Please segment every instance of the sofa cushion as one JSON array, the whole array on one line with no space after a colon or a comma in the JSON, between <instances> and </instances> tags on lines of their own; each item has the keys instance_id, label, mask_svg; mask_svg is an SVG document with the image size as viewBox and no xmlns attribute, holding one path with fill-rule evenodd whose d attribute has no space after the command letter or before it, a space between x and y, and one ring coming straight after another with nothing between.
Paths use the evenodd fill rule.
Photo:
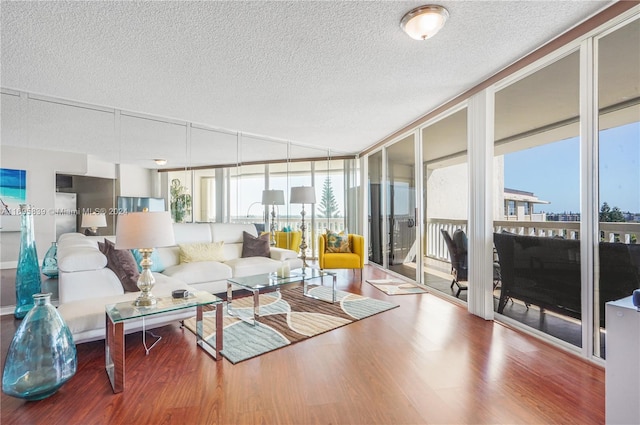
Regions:
<instances>
[{"instance_id":1,"label":"sofa cushion","mask_svg":"<svg viewBox=\"0 0 640 425\"><path fill-rule=\"evenodd\" d=\"M253 236L258 236L258 233L254 224L221 223L211 223L212 235L212 242L223 242L226 244L243 243L243 232L247 232Z\"/></svg>"},{"instance_id":2,"label":"sofa cushion","mask_svg":"<svg viewBox=\"0 0 640 425\"><path fill-rule=\"evenodd\" d=\"M203 262L184 263L168 267L164 270L163 274L179 280L188 284L194 284L227 279L232 277L232 269L227 265L219 262L209 261L201 261Z\"/></svg>"},{"instance_id":3,"label":"sofa cushion","mask_svg":"<svg viewBox=\"0 0 640 425\"><path fill-rule=\"evenodd\" d=\"M345 232L337 233L327 229L326 234L326 252L333 253L351 253L351 250L349 246L349 237Z\"/></svg>"},{"instance_id":4,"label":"sofa cushion","mask_svg":"<svg viewBox=\"0 0 640 425\"><path fill-rule=\"evenodd\" d=\"M279 261L264 257L250 257L246 258L238 258L224 263L232 268L233 277L240 277L275 272L283 264Z\"/></svg>"},{"instance_id":5,"label":"sofa cushion","mask_svg":"<svg viewBox=\"0 0 640 425\"><path fill-rule=\"evenodd\" d=\"M269 233L266 233L258 237L256 237L248 233L243 231L243 239L242 258L253 257L269 257L270 255Z\"/></svg>"},{"instance_id":6,"label":"sofa cushion","mask_svg":"<svg viewBox=\"0 0 640 425\"><path fill-rule=\"evenodd\" d=\"M203 243L179 244L180 254L180 263L187 263L207 261L213 261L224 262L225 260L223 248L223 242L219 242L215 243Z\"/></svg>"},{"instance_id":7,"label":"sofa cushion","mask_svg":"<svg viewBox=\"0 0 640 425\"><path fill-rule=\"evenodd\" d=\"M211 226L207 223L174 223L173 226L175 241L177 245L191 243L208 243L213 241L211 233Z\"/></svg>"},{"instance_id":8,"label":"sofa cushion","mask_svg":"<svg viewBox=\"0 0 640 425\"><path fill-rule=\"evenodd\" d=\"M107 267L114 272L122 284L125 292L130 292L139 291L137 284L139 276L138 267L132 253L128 250L124 249L116 249L114 243L105 239L106 254L107 260Z\"/></svg>"},{"instance_id":9,"label":"sofa cushion","mask_svg":"<svg viewBox=\"0 0 640 425\"><path fill-rule=\"evenodd\" d=\"M88 246L66 246L62 249L59 249L58 254L58 269L65 272L71 272L93 270L98 270L104 268L107 264L107 257L94 247Z\"/></svg>"}]
</instances>

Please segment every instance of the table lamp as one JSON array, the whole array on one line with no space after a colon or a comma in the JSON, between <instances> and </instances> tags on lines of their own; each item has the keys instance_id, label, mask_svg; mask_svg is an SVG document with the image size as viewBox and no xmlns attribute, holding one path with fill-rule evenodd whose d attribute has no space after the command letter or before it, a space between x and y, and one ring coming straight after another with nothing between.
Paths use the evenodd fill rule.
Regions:
<instances>
[{"instance_id":1,"label":"table lamp","mask_svg":"<svg viewBox=\"0 0 640 425\"><path fill-rule=\"evenodd\" d=\"M141 292L135 302L135 306L154 306L157 301L151 292L156 280L150 270L152 263L150 257L154 248L159 247L175 245L174 233L170 213L166 211L158 212L143 211L123 214L118 216L115 249L138 249L142 256L140 264L142 271L139 276L137 285Z\"/></svg>"},{"instance_id":2,"label":"table lamp","mask_svg":"<svg viewBox=\"0 0 640 425\"><path fill-rule=\"evenodd\" d=\"M302 204L302 208L301 215L302 219L300 228L302 233L300 248L301 254L301 258L303 262L303 270L307 267L306 260L306 250L307 248L305 235L306 231L306 226L304 220L305 215L304 204L315 204L316 200L315 193L315 189L312 187L304 187L292 187L291 189L290 204Z\"/></svg>"},{"instance_id":3,"label":"table lamp","mask_svg":"<svg viewBox=\"0 0 640 425\"><path fill-rule=\"evenodd\" d=\"M88 236L98 236L98 228L103 227L107 227L107 225L105 213L83 213L82 218L81 227L86 227L84 234Z\"/></svg>"}]
</instances>

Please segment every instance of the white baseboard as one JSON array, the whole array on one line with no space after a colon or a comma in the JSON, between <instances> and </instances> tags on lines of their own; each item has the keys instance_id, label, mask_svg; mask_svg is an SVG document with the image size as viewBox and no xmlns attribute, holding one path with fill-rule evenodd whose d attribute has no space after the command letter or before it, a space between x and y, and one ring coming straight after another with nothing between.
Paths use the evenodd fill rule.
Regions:
<instances>
[{"instance_id":1,"label":"white baseboard","mask_svg":"<svg viewBox=\"0 0 640 425\"><path fill-rule=\"evenodd\" d=\"M6 262L1 262L0 265L0 269L13 269L17 268L18 261L8 261Z\"/></svg>"},{"instance_id":2,"label":"white baseboard","mask_svg":"<svg viewBox=\"0 0 640 425\"><path fill-rule=\"evenodd\" d=\"M4 316L5 315L13 314L15 309L15 305L11 306L6 306L0 307L0 315Z\"/></svg>"}]
</instances>

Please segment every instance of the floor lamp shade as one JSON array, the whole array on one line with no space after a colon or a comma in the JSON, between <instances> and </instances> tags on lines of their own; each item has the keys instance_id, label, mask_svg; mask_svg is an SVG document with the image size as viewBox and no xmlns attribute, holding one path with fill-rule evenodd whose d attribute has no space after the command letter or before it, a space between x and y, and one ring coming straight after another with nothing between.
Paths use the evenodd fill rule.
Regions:
<instances>
[{"instance_id":1,"label":"floor lamp shade","mask_svg":"<svg viewBox=\"0 0 640 425\"><path fill-rule=\"evenodd\" d=\"M116 249L136 249L145 248L150 249L159 247L175 245L175 241L170 212L164 211L162 212L136 212L123 214L118 216L116 234Z\"/></svg>"},{"instance_id":2,"label":"floor lamp shade","mask_svg":"<svg viewBox=\"0 0 640 425\"><path fill-rule=\"evenodd\" d=\"M313 204L316 202L315 189L312 187L308 187L305 186L301 187L292 187L291 190L290 203L295 204Z\"/></svg>"},{"instance_id":3,"label":"floor lamp shade","mask_svg":"<svg viewBox=\"0 0 640 425\"><path fill-rule=\"evenodd\" d=\"M280 190L263 190L262 197L262 205L284 205L284 191Z\"/></svg>"}]
</instances>

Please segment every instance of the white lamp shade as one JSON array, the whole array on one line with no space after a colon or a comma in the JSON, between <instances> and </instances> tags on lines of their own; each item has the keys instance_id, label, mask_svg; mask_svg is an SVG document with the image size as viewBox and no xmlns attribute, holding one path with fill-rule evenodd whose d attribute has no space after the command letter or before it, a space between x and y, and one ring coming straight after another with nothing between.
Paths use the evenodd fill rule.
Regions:
<instances>
[{"instance_id":1,"label":"white lamp shade","mask_svg":"<svg viewBox=\"0 0 640 425\"><path fill-rule=\"evenodd\" d=\"M89 213L82 215L82 220L81 227L94 228L107 227L106 217L104 213Z\"/></svg>"},{"instance_id":2,"label":"white lamp shade","mask_svg":"<svg viewBox=\"0 0 640 425\"><path fill-rule=\"evenodd\" d=\"M425 40L435 35L444 25L449 16L448 11L443 7L435 5L417 7L406 14L401 21L401 28L412 38L418 40Z\"/></svg>"},{"instance_id":3,"label":"white lamp shade","mask_svg":"<svg viewBox=\"0 0 640 425\"><path fill-rule=\"evenodd\" d=\"M284 191L280 190L263 190L262 197L262 205L284 205Z\"/></svg>"},{"instance_id":4,"label":"white lamp shade","mask_svg":"<svg viewBox=\"0 0 640 425\"><path fill-rule=\"evenodd\" d=\"M316 202L315 189L312 187L292 187L291 190L290 203L295 204L313 204Z\"/></svg>"},{"instance_id":5,"label":"white lamp shade","mask_svg":"<svg viewBox=\"0 0 640 425\"><path fill-rule=\"evenodd\" d=\"M171 216L167 210L162 212L135 212L119 215L117 220L116 237L116 241L115 245L116 249L150 249L158 247L175 245L175 241Z\"/></svg>"}]
</instances>

